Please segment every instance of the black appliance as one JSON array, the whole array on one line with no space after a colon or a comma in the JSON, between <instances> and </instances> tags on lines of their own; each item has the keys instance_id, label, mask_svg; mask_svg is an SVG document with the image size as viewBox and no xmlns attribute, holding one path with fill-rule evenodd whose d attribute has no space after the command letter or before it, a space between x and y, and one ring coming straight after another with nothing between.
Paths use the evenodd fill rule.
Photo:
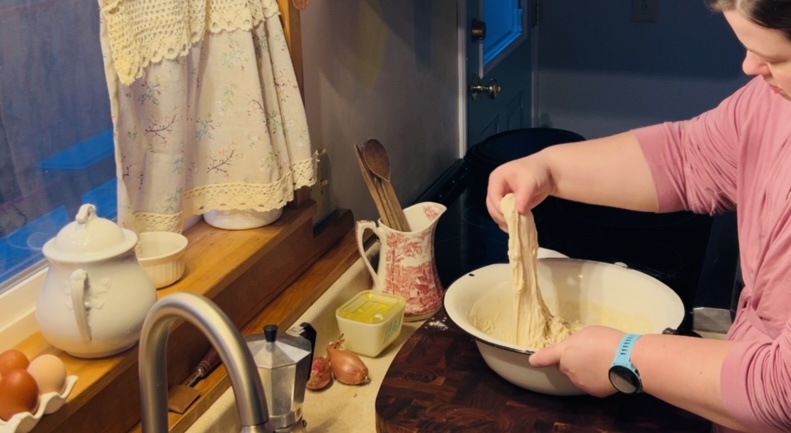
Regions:
<instances>
[{"instance_id":1,"label":"black appliance","mask_svg":"<svg viewBox=\"0 0 791 433\"><path fill-rule=\"evenodd\" d=\"M558 251L571 257L613 263L619 262L657 278L678 293L688 313L679 331L685 333L692 330L692 312L710 233L711 217L684 212L664 214L644 213L584 204L550 197L533 210L541 246ZM489 172L502 163L528 155L555 144L583 140L582 136L569 131L550 128L530 128L499 133L470 148L465 157L457 161L416 200L442 203L449 208L439 221L435 238L435 254L441 281L445 287L467 272L492 263L506 263L508 237L489 217L485 204L486 188Z\"/></svg>"}]
</instances>

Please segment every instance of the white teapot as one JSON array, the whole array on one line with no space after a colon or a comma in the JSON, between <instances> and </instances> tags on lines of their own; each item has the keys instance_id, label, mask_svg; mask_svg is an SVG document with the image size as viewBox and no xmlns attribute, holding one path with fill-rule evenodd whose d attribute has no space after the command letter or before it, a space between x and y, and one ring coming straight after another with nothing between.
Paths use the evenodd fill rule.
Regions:
<instances>
[{"instance_id":1,"label":"white teapot","mask_svg":"<svg viewBox=\"0 0 791 433\"><path fill-rule=\"evenodd\" d=\"M113 355L129 349L137 343L145 316L157 299L156 291L146 273L138 263L135 252L138 237L133 231L121 228L113 222L96 216L96 207L91 204L82 204L74 221L62 228L56 236L45 243L43 253L49 262L49 270L37 301L35 316L41 333L50 344L76 357L95 358Z\"/></svg>"}]
</instances>

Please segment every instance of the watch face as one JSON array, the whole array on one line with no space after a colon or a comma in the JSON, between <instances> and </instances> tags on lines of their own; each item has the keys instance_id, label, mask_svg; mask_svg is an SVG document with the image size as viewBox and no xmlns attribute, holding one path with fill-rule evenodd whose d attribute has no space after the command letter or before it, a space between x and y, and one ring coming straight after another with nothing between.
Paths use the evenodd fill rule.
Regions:
<instances>
[{"instance_id":1,"label":"watch face","mask_svg":"<svg viewBox=\"0 0 791 433\"><path fill-rule=\"evenodd\" d=\"M640 391L641 387L641 383L639 377L630 369L623 366L617 365L611 367L609 371L609 379L613 386L619 391L623 393L630 394Z\"/></svg>"}]
</instances>

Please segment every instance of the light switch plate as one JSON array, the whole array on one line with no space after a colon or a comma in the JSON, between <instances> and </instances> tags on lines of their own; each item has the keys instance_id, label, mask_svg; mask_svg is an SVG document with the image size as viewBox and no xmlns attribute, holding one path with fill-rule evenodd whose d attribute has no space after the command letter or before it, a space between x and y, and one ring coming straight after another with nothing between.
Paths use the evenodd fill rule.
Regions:
<instances>
[{"instance_id":1,"label":"light switch plate","mask_svg":"<svg viewBox=\"0 0 791 433\"><path fill-rule=\"evenodd\" d=\"M632 21L635 22L654 23L657 21L658 7L658 0L631 0L631 13Z\"/></svg>"}]
</instances>

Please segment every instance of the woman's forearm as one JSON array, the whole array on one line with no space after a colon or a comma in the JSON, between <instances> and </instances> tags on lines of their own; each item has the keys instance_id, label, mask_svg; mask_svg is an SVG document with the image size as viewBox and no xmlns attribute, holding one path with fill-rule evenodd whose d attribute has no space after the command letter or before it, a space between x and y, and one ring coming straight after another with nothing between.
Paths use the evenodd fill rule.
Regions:
<instances>
[{"instance_id":1,"label":"woman's forearm","mask_svg":"<svg viewBox=\"0 0 791 433\"><path fill-rule=\"evenodd\" d=\"M643 382L644 391L667 402L725 426L739 430L745 429L725 409L721 396L720 378L723 362L735 343L731 341L667 335L644 335L638 340L632 353L632 361L639 372Z\"/></svg>"},{"instance_id":2,"label":"woman's forearm","mask_svg":"<svg viewBox=\"0 0 791 433\"><path fill-rule=\"evenodd\" d=\"M540 157L545 158L550 169L554 188L551 194L561 198L592 204L604 205L634 210L655 212L658 208L656 192L651 173L636 137L630 131L608 137L580 142L551 146L540 152Z\"/></svg>"}]
</instances>

